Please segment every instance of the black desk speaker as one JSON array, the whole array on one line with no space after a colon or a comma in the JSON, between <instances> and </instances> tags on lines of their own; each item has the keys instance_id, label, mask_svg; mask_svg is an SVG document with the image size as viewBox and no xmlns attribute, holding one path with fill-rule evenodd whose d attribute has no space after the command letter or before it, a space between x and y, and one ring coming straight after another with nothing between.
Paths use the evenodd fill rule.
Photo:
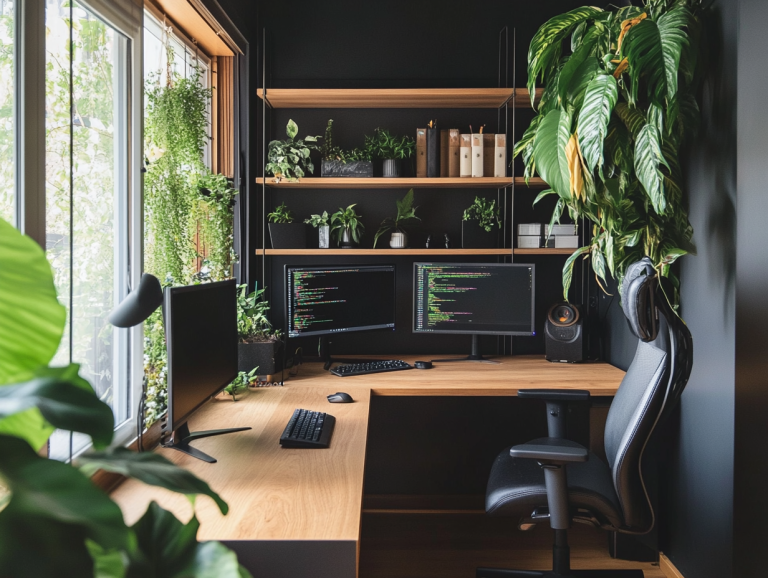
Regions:
<instances>
[{"instance_id":1,"label":"black desk speaker","mask_svg":"<svg viewBox=\"0 0 768 578\"><path fill-rule=\"evenodd\" d=\"M579 306L564 302L553 305L549 310L545 324L545 356L547 360L552 362L573 363L584 361L586 357L585 347L586 343L584 332L584 320Z\"/></svg>"}]
</instances>

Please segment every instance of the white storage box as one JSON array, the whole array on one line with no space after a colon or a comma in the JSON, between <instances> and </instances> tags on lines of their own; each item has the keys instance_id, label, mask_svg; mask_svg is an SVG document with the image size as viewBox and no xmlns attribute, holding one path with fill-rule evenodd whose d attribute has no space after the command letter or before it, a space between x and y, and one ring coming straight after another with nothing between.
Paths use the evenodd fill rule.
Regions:
<instances>
[{"instance_id":1,"label":"white storage box","mask_svg":"<svg viewBox=\"0 0 768 578\"><path fill-rule=\"evenodd\" d=\"M577 235L577 224L559 224L553 225L552 229L550 234L550 227L547 223L545 226L545 236L572 236Z\"/></svg>"},{"instance_id":2,"label":"white storage box","mask_svg":"<svg viewBox=\"0 0 768 578\"><path fill-rule=\"evenodd\" d=\"M567 236L559 235L554 237L555 241L555 248L579 248L579 240L577 235Z\"/></svg>"},{"instance_id":3,"label":"white storage box","mask_svg":"<svg viewBox=\"0 0 768 578\"><path fill-rule=\"evenodd\" d=\"M518 235L523 236L541 236L542 232L542 223L530 223L526 224L522 223L518 225Z\"/></svg>"},{"instance_id":4,"label":"white storage box","mask_svg":"<svg viewBox=\"0 0 768 578\"><path fill-rule=\"evenodd\" d=\"M519 235L518 238L518 248L540 248L541 244L541 236L537 235L533 236Z\"/></svg>"}]
</instances>

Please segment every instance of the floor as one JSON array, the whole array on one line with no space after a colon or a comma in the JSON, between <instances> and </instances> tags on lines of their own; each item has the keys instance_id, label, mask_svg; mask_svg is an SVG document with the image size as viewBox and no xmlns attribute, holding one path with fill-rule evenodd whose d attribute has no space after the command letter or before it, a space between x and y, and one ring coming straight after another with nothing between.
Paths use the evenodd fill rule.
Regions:
<instances>
[{"instance_id":1,"label":"floor","mask_svg":"<svg viewBox=\"0 0 768 578\"><path fill-rule=\"evenodd\" d=\"M365 514L363 518L359 578L473 578L476 567L481 566L535 570L551 568L551 530L544 525L527 532L520 532L504 518L490 518L476 514L396 514ZM572 567L576 569L643 569L647 578L665 578L657 564L630 562L611 559L607 551L607 534L601 530L577 524L570 532Z\"/></svg>"}]
</instances>

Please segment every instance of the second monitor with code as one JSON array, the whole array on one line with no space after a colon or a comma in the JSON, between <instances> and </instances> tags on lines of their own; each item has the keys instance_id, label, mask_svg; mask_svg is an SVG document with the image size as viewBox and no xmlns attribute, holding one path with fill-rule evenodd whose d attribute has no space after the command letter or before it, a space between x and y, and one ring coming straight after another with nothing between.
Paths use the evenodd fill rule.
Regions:
<instances>
[{"instance_id":1,"label":"second monitor with code","mask_svg":"<svg viewBox=\"0 0 768 578\"><path fill-rule=\"evenodd\" d=\"M535 279L535 268L534 264L444 263L414 263L413 333L435 333L468 334L472 336L472 350L468 357L457 359L444 359L439 361L486 361L479 352L478 336L483 334L498 335L535 336L534 313Z\"/></svg>"}]
</instances>

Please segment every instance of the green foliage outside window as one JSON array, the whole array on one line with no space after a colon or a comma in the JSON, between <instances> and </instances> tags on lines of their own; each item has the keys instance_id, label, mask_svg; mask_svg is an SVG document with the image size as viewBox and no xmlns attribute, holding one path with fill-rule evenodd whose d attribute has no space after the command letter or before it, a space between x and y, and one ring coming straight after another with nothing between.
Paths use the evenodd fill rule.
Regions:
<instances>
[{"instance_id":1,"label":"green foliage outside window","mask_svg":"<svg viewBox=\"0 0 768 578\"><path fill-rule=\"evenodd\" d=\"M643 5L602 10L595 7L582 7L550 19L535 34L528 53L528 87L533 100L538 79L545 87L536 115L513 152L523 157L526 178L538 173L551 188L538 195L556 194L558 199L551 223L557 222L566 208L574 221L584 217L593 223L590 244L577 250L567 261L562 274L566 299L575 261L581 256L589 258L598 283L603 284L609 273L620 284L627 266L645 256L650 257L659 272L679 284L669 267L682 255L696 251L683 198L683 175L679 162L682 149L698 129L699 111L696 96L704 65L700 53L702 0L644 0ZM563 47L569 47L569 55L563 55Z\"/></svg>"}]
</instances>

